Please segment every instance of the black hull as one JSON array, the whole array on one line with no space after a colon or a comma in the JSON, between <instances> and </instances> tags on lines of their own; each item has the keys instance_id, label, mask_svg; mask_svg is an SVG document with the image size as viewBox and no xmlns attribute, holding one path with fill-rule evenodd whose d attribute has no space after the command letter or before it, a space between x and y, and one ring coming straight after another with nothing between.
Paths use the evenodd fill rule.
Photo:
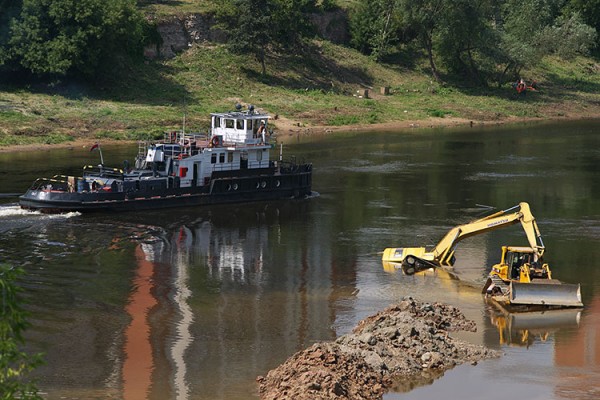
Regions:
<instances>
[{"instance_id":1,"label":"black hull","mask_svg":"<svg viewBox=\"0 0 600 400\"><path fill-rule=\"evenodd\" d=\"M29 189L19 200L20 206L25 209L36 210L49 213L76 212L114 212L199 206L297 198L303 198L311 195L311 172L279 175L244 177L229 177L214 179L207 186L186 188L171 188L156 190L140 190L129 192L87 192L83 193L71 192L58 192Z\"/></svg>"}]
</instances>

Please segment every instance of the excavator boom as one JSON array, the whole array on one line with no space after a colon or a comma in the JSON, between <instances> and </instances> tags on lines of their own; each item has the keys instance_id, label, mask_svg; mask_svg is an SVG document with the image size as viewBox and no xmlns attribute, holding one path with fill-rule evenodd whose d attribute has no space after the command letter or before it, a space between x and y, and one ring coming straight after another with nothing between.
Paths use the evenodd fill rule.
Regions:
<instances>
[{"instance_id":1,"label":"excavator boom","mask_svg":"<svg viewBox=\"0 0 600 400\"><path fill-rule=\"evenodd\" d=\"M518 205L457 227L452 228L432 250L426 252L425 248L388 248L384 250L382 261L393 262L403 262L405 257L411 254L423 259L439 265L452 266L454 250L457 244L462 240L475 235L485 233L497 229L513 225L520 222L522 226L531 247L536 250L538 257L542 258L545 248L536 221L532 214L528 203L523 202ZM511 212L519 208L519 210L511 213Z\"/></svg>"}]
</instances>

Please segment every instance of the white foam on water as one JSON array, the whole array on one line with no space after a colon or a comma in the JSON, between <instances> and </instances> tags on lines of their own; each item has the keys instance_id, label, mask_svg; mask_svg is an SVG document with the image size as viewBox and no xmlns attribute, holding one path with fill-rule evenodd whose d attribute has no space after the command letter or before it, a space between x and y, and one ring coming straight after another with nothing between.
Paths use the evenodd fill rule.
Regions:
<instances>
[{"instance_id":1,"label":"white foam on water","mask_svg":"<svg viewBox=\"0 0 600 400\"><path fill-rule=\"evenodd\" d=\"M63 219L71 218L82 214L78 212L70 212L62 214L45 214L38 211L34 211L23 209L17 205L10 205L6 206L0 206L0 219L4 218L19 217L38 217L46 219L65 218Z\"/></svg>"}]
</instances>

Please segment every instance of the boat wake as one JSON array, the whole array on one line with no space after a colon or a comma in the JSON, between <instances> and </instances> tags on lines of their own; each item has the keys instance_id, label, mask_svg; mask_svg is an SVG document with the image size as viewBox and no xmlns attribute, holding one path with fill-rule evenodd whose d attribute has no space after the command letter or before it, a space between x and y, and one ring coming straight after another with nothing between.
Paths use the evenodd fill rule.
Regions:
<instances>
[{"instance_id":1,"label":"boat wake","mask_svg":"<svg viewBox=\"0 0 600 400\"><path fill-rule=\"evenodd\" d=\"M81 213L77 212L72 212L61 214L45 214L38 211L32 211L23 209L18 205L12 204L0 206L0 219L15 219L22 218L37 217L45 219L66 219L81 215Z\"/></svg>"},{"instance_id":2,"label":"boat wake","mask_svg":"<svg viewBox=\"0 0 600 400\"><path fill-rule=\"evenodd\" d=\"M53 221L65 221L73 217L80 215L80 213L76 212L61 214L45 214L38 211L32 211L21 209L19 205L0 205L0 233L5 234L3 233L19 230L28 229L32 227L36 227L40 228Z\"/></svg>"}]
</instances>

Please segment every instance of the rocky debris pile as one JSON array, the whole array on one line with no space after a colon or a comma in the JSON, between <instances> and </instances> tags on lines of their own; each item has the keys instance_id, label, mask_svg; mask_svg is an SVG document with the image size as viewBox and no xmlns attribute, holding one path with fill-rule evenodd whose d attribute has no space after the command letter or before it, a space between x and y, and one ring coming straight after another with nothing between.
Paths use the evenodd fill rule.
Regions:
<instances>
[{"instance_id":1,"label":"rocky debris pile","mask_svg":"<svg viewBox=\"0 0 600 400\"><path fill-rule=\"evenodd\" d=\"M480 360L499 356L499 352L452 338L448 333L461 330L476 331L476 326L455 307L440 303L429 304L419 302L411 298L405 298L399 303L361 321L351 333L340 337L334 342L318 343L293 355L283 364L268 373L266 377L258 376L260 399L378 399L399 380L414 379L418 381L440 375L445 370L466 362L475 363Z\"/></svg>"}]
</instances>

